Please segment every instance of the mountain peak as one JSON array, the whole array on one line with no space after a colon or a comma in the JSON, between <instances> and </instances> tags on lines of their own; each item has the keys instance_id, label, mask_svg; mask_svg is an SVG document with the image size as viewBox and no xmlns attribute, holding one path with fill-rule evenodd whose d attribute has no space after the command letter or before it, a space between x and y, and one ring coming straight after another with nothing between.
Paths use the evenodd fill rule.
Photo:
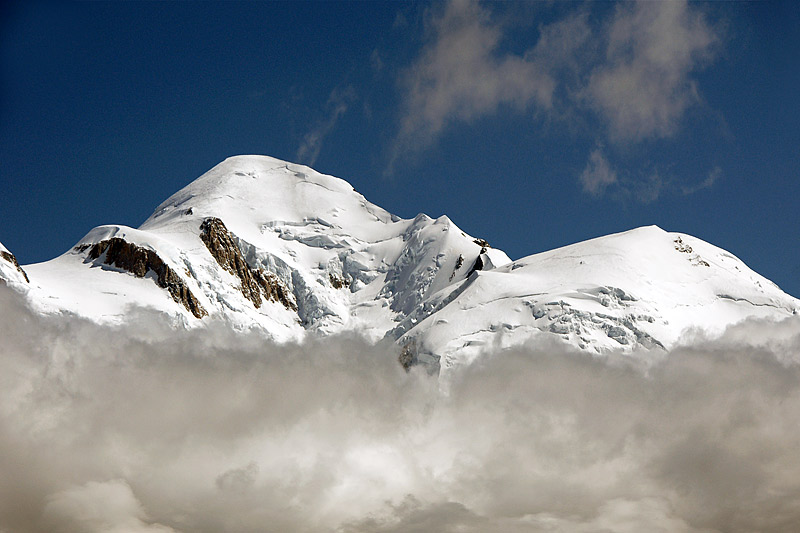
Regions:
<instances>
[{"instance_id":1,"label":"mountain peak","mask_svg":"<svg viewBox=\"0 0 800 533\"><path fill-rule=\"evenodd\" d=\"M393 217L382 209L368 202L344 180L319 173L308 167L294 164L266 156L242 155L228 158L164 201L142 225L140 229L154 231L167 229L178 220L185 216L205 217L212 216L222 219L229 227L250 233L254 230L259 231L262 226L279 222L301 223L311 219L320 219L335 224L337 219L367 227L377 222L382 224L391 223Z\"/></svg>"},{"instance_id":2,"label":"mountain peak","mask_svg":"<svg viewBox=\"0 0 800 533\"><path fill-rule=\"evenodd\" d=\"M369 202L344 180L268 156L240 155L225 160L165 200L138 229L117 225L100 226L90 231L71 251L49 262L25 267L32 283L24 289L32 305L43 312L71 312L103 322L125 321L130 306L157 309L185 327L202 327L211 317L226 321L236 328L257 328L278 341L353 330L374 340L389 337L405 347L403 361L448 366L472 360L488 345L512 346L545 335L593 352L670 349L689 327L714 333L746 317L789 317L800 304L731 254L690 235L668 232L656 226L641 227L511 261L503 252L463 232L445 214L435 219L421 213L412 219L402 219Z\"/></svg>"}]
</instances>

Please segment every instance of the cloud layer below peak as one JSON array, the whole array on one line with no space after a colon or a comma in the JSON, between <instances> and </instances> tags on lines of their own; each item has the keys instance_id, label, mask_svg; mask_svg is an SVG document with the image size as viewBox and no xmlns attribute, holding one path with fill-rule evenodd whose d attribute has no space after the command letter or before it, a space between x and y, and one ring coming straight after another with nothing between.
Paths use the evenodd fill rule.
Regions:
<instances>
[{"instance_id":1,"label":"cloud layer below peak","mask_svg":"<svg viewBox=\"0 0 800 533\"><path fill-rule=\"evenodd\" d=\"M352 337L276 347L257 335L232 331L221 323L196 331L171 331L148 312L132 312L129 326L105 329L70 317L40 318L30 314L9 290L0 290L2 356L0 367L0 531L217 531L268 530L360 532L465 531L787 531L800 520L799 428L792 422L800 412L800 322L743 323L716 341L702 341L644 365L630 358L596 358L553 345L485 354L476 364L456 371L446 394L432 375L402 372L394 346L372 346Z\"/></svg>"}]
</instances>

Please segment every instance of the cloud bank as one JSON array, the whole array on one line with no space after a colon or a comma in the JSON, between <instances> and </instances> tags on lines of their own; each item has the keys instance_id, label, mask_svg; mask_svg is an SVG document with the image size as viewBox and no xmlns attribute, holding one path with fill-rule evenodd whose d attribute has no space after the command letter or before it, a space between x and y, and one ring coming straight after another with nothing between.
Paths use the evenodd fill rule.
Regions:
<instances>
[{"instance_id":1,"label":"cloud bank","mask_svg":"<svg viewBox=\"0 0 800 533\"><path fill-rule=\"evenodd\" d=\"M207 531L339 531L344 532L491 531L790 531L800 520L800 426L800 325L796 319L778 323L743 323L716 341L703 340L646 365L625 357L596 358L551 345L488 353L475 365L453 371L447 394L440 391L437 379L422 372L403 372L394 346L371 346L356 338L339 337L300 345L275 346L253 333L234 332L221 323L200 331L172 331L156 315L133 311L128 327L105 328L71 317L37 318L9 290L0 287L0 340L0 531L31 532L127 531L148 532Z\"/></svg>"}]
</instances>

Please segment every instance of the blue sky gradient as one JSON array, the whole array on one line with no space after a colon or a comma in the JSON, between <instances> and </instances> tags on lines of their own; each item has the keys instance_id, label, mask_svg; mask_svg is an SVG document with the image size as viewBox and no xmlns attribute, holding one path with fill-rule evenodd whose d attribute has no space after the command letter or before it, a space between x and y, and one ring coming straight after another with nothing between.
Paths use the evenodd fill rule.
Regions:
<instances>
[{"instance_id":1,"label":"blue sky gradient","mask_svg":"<svg viewBox=\"0 0 800 533\"><path fill-rule=\"evenodd\" d=\"M161 201L229 155L256 153L303 163L347 180L371 201L402 217L447 215L458 225L516 258L601 235L650 224L696 236L728 250L793 295L800 296L800 99L800 7L794 2L693 3L470 2L80 3L8 3L0 7L0 239L24 264L46 260L64 252L94 226L113 222L137 227Z\"/></svg>"}]
</instances>

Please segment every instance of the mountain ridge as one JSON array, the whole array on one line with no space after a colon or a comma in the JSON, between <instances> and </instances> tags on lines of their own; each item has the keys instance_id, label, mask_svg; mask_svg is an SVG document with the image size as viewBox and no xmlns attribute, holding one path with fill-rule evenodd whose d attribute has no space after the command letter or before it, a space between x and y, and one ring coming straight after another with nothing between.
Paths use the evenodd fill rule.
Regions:
<instances>
[{"instance_id":1,"label":"mountain ridge","mask_svg":"<svg viewBox=\"0 0 800 533\"><path fill-rule=\"evenodd\" d=\"M513 261L484 240L467 235L447 217L402 219L368 201L346 181L267 156L237 156L228 158L162 202L139 228L116 225L98 226L87 233L71 250L47 262L19 267L31 281L22 285L7 259L0 273L12 288L25 293L30 304L42 313L68 312L109 323L122 322L131 307L147 307L163 313L178 327L202 327L203 319L223 319L236 329L258 329L277 341L300 340L310 334L327 335L353 330L375 341L387 337L405 348L406 360L445 367L474 360L487 346L511 346L544 336L555 337L589 352L667 350L679 342L687 329L698 328L712 335L747 317L780 318L798 313L800 302L752 270L732 254L691 236L648 226L581 242Z\"/></svg>"}]
</instances>

